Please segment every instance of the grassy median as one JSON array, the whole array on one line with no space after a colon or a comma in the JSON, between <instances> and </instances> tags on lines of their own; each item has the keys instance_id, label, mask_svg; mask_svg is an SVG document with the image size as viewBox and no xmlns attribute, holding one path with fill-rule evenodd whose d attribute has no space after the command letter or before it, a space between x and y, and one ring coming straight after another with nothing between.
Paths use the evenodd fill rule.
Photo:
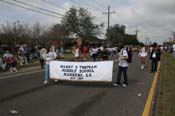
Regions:
<instances>
[{"instance_id":1,"label":"grassy median","mask_svg":"<svg viewBox=\"0 0 175 116\"><path fill-rule=\"evenodd\" d=\"M173 59L172 54L173 53L164 53L162 59L161 64L161 68L158 89L157 101L156 105L155 116L175 116L175 59Z\"/></svg>"}]
</instances>

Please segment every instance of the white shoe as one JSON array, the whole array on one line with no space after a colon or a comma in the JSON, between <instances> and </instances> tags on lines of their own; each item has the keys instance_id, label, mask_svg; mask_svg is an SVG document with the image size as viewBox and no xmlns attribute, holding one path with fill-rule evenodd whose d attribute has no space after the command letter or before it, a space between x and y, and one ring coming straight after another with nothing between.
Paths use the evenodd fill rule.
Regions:
<instances>
[{"instance_id":1,"label":"white shoe","mask_svg":"<svg viewBox=\"0 0 175 116\"><path fill-rule=\"evenodd\" d=\"M56 80L55 78L54 82L58 82L57 78Z\"/></svg>"},{"instance_id":2,"label":"white shoe","mask_svg":"<svg viewBox=\"0 0 175 116\"><path fill-rule=\"evenodd\" d=\"M42 83L46 84L49 82L47 81L45 81Z\"/></svg>"},{"instance_id":3,"label":"white shoe","mask_svg":"<svg viewBox=\"0 0 175 116\"><path fill-rule=\"evenodd\" d=\"M128 86L126 84L122 84L123 88L124 87Z\"/></svg>"},{"instance_id":4,"label":"white shoe","mask_svg":"<svg viewBox=\"0 0 175 116\"><path fill-rule=\"evenodd\" d=\"M113 86L117 87L121 86L119 84L115 83L113 83Z\"/></svg>"},{"instance_id":5,"label":"white shoe","mask_svg":"<svg viewBox=\"0 0 175 116\"><path fill-rule=\"evenodd\" d=\"M141 66L141 69L144 69L144 66Z\"/></svg>"},{"instance_id":6,"label":"white shoe","mask_svg":"<svg viewBox=\"0 0 175 116\"><path fill-rule=\"evenodd\" d=\"M17 72L17 69L15 68L11 69L14 71L12 72Z\"/></svg>"}]
</instances>

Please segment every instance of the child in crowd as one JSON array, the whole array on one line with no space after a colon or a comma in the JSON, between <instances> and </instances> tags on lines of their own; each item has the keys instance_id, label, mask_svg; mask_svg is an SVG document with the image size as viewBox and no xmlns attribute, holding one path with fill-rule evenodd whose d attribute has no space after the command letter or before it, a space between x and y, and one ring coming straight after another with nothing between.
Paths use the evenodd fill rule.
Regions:
<instances>
[{"instance_id":1,"label":"child in crowd","mask_svg":"<svg viewBox=\"0 0 175 116\"><path fill-rule=\"evenodd\" d=\"M17 72L17 62L16 58L12 57L10 59L10 71L13 72Z\"/></svg>"},{"instance_id":2,"label":"child in crowd","mask_svg":"<svg viewBox=\"0 0 175 116\"><path fill-rule=\"evenodd\" d=\"M10 57L5 60L4 68L5 66L5 70L6 72L9 68L10 70L10 72L17 72L17 68L16 70L17 66L17 62L16 58L12 57Z\"/></svg>"},{"instance_id":3,"label":"child in crowd","mask_svg":"<svg viewBox=\"0 0 175 116\"><path fill-rule=\"evenodd\" d=\"M0 58L0 70L5 70L5 66L2 58Z\"/></svg>"}]
</instances>

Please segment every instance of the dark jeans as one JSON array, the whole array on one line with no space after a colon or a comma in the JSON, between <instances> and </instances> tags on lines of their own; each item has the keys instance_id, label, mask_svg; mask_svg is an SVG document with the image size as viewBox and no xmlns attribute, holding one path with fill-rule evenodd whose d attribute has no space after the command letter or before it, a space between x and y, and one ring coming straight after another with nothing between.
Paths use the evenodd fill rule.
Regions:
<instances>
[{"instance_id":1,"label":"dark jeans","mask_svg":"<svg viewBox=\"0 0 175 116\"><path fill-rule=\"evenodd\" d=\"M96 61L97 54L92 54L93 61Z\"/></svg>"},{"instance_id":2,"label":"dark jeans","mask_svg":"<svg viewBox=\"0 0 175 116\"><path fill-rule=\"evenodd\" d=\"M128 84L127 79L127 68L129 67L123 67L119 66L117 78L117 82L116 83L120 85L120 82L122 74L123 72L124 80L123 84L127 84L126 85Z\"/></svg>"},{"instance_id":3,"label":"dark jeans","mask_svg":"<svg viewBox=\"0 0 175 116\"><path fill-rule=\"evenodd\" d=\"M28 64L30 60L30 56L29 53L24 53L25 58L26 57L27 62Z\"/></svg>"},{"instance_id":4,"label":"dark jeans","mask_svg":"<svg viewBox=\"0 0 175 116\"><path fill-rule=\"evenodd\" d=\"M17 67L17 62L12 62L11 61L10 66L14 68Z\"/></svg>"},{"instance_id":5,"label":"dark jeans","mask_svg":"<svg viewBox=\"0 0 175 116\"><path fill-rule=\"evenodd\" d=\"M40 63L42 70L44 67L44 59L40 59Z\"/></svg>"},{"instance_id":6,"label":"dark jeans","mask_svg":"<svg viewBox=\"0 0 175 116\"><path fill-rule=\"evenodd\" d=\"M153 72L157 71L157 67L158 61L157 59L152 59L151 64L151 72Z\"/></svg>"}]
</instances>

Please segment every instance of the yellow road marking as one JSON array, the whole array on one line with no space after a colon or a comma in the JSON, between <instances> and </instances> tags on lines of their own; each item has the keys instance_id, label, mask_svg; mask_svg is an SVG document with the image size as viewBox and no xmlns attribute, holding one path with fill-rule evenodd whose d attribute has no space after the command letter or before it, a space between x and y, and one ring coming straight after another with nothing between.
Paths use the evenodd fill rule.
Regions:
<instances>
[{"instance_id":1,"label":"yellow road marking","mask_svg":"<svg viewBox=\"0 0 175 116\"><path fill-rule=\"evenodd\" d=\"M148 98L147 99L144 110L142 114L142 116L149 116L150 107L151 107L152 100L154 93L156 85L156 84L158 77L160 69L160 61L158 64L157 71L154 77L154 79L152 83Z\"/></svg>"}]
</instances>

